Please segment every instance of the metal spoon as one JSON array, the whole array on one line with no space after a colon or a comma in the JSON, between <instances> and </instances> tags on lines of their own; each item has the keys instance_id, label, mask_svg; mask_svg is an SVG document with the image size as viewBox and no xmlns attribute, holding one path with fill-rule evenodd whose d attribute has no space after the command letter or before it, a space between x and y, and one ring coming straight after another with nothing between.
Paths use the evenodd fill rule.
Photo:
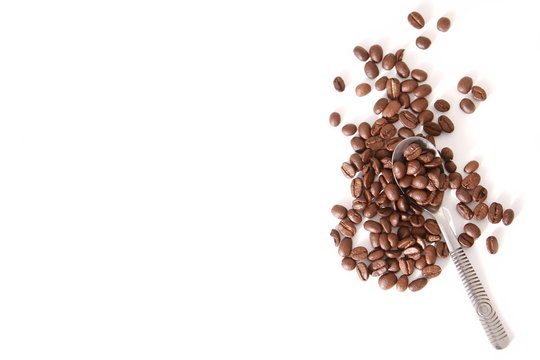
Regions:
<instances>
[{"instance_id":1,"label":"metal spoon","mask_svg":"<svg viewBox=\"0 0 540 360\"><path fill-rule=\"evenodd\" d=\"M438 208L434 207L421 207L432 215L439 225L442 234L449 249L451 257L457 269L462 281L484 329L492 345L497 349L503 349L509 344L510 340L485 290L467 256L457 240L451 215L448 209L448 196L445 196L442 203ZM421 137L409 137L400 142L393 152L392 163L404 160L404 152L407 146L413 143L417 143L424 149L428 149L434 151L439 156L438 151L432 143ZM414 202L410 197L409 201Z\"/></svg>"}]
</instances>

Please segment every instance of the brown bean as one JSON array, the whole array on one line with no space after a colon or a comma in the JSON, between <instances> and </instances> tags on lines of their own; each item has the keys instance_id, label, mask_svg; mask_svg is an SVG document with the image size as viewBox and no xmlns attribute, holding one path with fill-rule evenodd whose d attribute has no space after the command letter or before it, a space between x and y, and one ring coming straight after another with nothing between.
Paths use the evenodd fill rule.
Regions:
<instances>
[{"instance_id":1,"label":"brown bean","mask_svg":"<svg viewBox=\"0 0 540 360\"><path fill-rule=\"evenodd\" d=\"M339 256L344 257L346 257L350 255L352 248L352 241L351 237L343 237L343 238L340 243L338 248L338 252Z\"/></svg>"},{"instance_id":2,"label":"brown bean","mask_svg":"<svg viewBox=\"0 0 540 360\"><path fill-rule=\"evenodd\" d=\"M391 272L390 272L381 276L378 281L380 288L384 290L390 289L392 287L397 283L397 278L395 274Z\"/></svg>"},{"instance_id":3,"label":"brown bean","mask_svg":"<svg viewBox=\"0 0 540 360\"><path fill-rule=\"evenodd\" d=\"M409 289L410 290L414 292L418 291L424 288L428 281L426 278L422 277L420 278L418 278L410 283L408 287Z\"/></svg>"},{"instance_id":4,"label":"brown bean","mask_svg":"<svg viewBox=\"0 0 540 360\"><path fill-rule=\"evenodd\" d=\"M471 77L467 76L461 78L458 83L457 86L458 91L463 94L466 94L470 92L472 87L473 81Z\"/></svg>"},{"instance_id":5,"label":"brown bean","mask_svg":"<svg viewBox=\"0 0 540 360\"><path fill-rule=\"evenodd\" d=\"M350 271L354 270L356 267L356 261L353 259L349 257L346 257L342 259L342 266L345 270Z\"/></svg>"},{"instance_id":6,"label":"brown bean","mask_svg":"<svg viewBox=\"0 0 540 360\"><path fill-rule=\"evenodd\" d=\"M339 92L343 92L345 88L345 84L343 79L342 78L338 76L333 81L334 88Z\"/></svg>"},{"instance_id":7,"label":"brown bean","mask_svg":"<svg viewBox=\"0 0 540 360\"><path fill-rule=\"evenodd\" d=\"M494 254L497 253L499 247L497 238L494 236L489 236L486 240L486 246L490 254Z\"/></svg>"},{"instance_id":8,"label":"brown bean","mask_svg":"<svg viewBox=\"0 0 540 360\"><path fill-rule=\"evenodd\" d=\"M505 209L503 213L502 220L504 225L509 225L513 222L514 216L514 211L511 209Z\"/></svg>"},{"instance_id":9,"label":"brown bean","mask_svg":"<svg viewBox=\"0 0 540 360\"><path fill-rule=\"evenodd\" d=\"M487 94L485 90L479 86L473 86L471 89L472 93L472 97L476 100L481 101L485 101L487 98Z\"/></svg>"},{"instance_id":10,"label":"brown bean","mask_svg":"<svg viewBox=\"0 0 540 360\"><path fill-rule=\"evenodd\" d=\"M355 90L357 96L362 97L368 94L371 90L371 85L367 83L362 83L358 85L357 86Z\"/></svg>"},{"instance_id":11,"label":"brown bean","mask_svg":"<svg viewBox=\"0 0 540 360\"><path fill-rule=\"evenodd\" d=\"M468 235L474 239L480 238L481 232L477 225L476 225L472 223L468 223L464 225L464 232Z\"/></svg>"},{"instance_id":12,"label":"brown bean","mask_svg":"<svg viewBox=\"0 0 540 360\"><path fill-rule=\"evenodd\" d=\"M436 265L426 265L422 270L422 274L424 277L429 279L432 278L439 276L441 272L441 270L440 266Z\"/></svg>"}]
</instances>

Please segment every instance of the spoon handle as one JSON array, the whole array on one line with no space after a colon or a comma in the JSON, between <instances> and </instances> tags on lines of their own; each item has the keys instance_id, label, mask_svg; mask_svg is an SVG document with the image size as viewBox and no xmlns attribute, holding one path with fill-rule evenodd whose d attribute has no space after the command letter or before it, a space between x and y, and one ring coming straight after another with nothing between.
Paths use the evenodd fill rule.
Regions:
<instances>
[{"instance_id":1,"label":"spoon handle","mask_svg":"<svg viewBox=\"0 0 540 360\"><path fill-rule=\"evenodd\" d=\"M492 345L497 349L503 349L508 345L510 340L482 284L462 247L460 246L451 252L451 256L471 301L475 309L481 323Z\"/></svg>"}]
</instances>

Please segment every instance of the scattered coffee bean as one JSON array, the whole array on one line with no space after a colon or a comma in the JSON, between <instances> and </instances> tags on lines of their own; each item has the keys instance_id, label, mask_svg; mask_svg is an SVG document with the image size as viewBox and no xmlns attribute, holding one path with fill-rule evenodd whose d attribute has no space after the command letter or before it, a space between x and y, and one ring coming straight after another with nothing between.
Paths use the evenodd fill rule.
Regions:
<instances>
[{"instance_id":1,"label":"scattered coffee bean","mask_svg":"<svg viewBox=\"0 0 540 360\"><path fill-rule=\"evenodd\" d=\"M441 134L442 130L441 124L433 122L429 122L423 125L423 129L426 133L430 135L437 136Z\"/></svg>"},{"instance_id":2,"label":"scattered coffee bean","mask_svg":"<svg viewBox=\"0 0 540 360\"><path fill-rule=\"evenodd\" d=\"M496 202L494 202L490 205L488 213L488 221L494 224L498 223L502 220L503 214L503 208L501 204Z\"/></svg>"},{"instance_id":3,"label":"scattered coffee bean","mask_svg":"<svg viewBox=\"0 0 540 360\"><path fill-rule=\"evenodd\" d=\"M362 217L360 213L359 213L354 209L349 209L347 212L347 217L355 224L360 224L362 221Z\"/></svg>"},{"instance_id":4,"label":"scattered coffee bean","mask_svg":"<svg viewBox=\"0 0 540 360\"><path fill-rule=\"evenodd\" d=\"M426 261L427 265L431 265L435 264L437 256L437 254L435 246L431 245L428 245L424 250L424 254ZM440 236L436 235L438 238L437 241L441 240L440 239ZM431 235L434 236L436 236L435 235Z\"/></svg>"},{"instance_id":5,"label":"scattered coffee bean","mask_svg":"<svg viewBox=\"0 0 540 360\"><path fill-rule=\"evenodd\" d=\"M425 221L424 226L428 233L435 235L440 235L441 233L441 231L436 221L432 219L429 219Z\"/></svg>"},{"instance_id":6,"label":"scattered coffee bean","mask_svg":"<svg viewBox=\"0 0 540 360\"><path fill-rule=\"evenodd\" d=\"M445 258L449 256L449 250L445 242L438 242L436 246L435 246L436 248L437 256L443 258Z\"/></svg>"},{"instance_id":7,"label":"scattered coffee bean","mask_svg":"<svg viewBox=\"0 0 540 360\"><path fill-rule=\"evenodd\" d=\"M345 270L350 271L354 270L356 267L356 261L353 259L349 257L346 257L342 259L342 266Z\"/></svg>"},{"instance_id":8,"label":"scattered coffee bean","mask_svg":"<svg viewBox=\"0 0 540 360\"><path fill-rule=\"evenodd\" d=\"M418 36L416 40L416 46L420 49L424 50L429 48L431 44L431 40L428 38L424 36Z\"/></svg>"},{"instance_id":9,"label":"scattered coffee bean","mask_svg":"<svg viewBox=\"0 0 540 360\"><path fill-rule=\"evenodd\" d=\"M477 225L472 223L468 223L464 225L464 232L468 235L474 239L480 238L481 232Z\"/></svg>"},{"instance_id":10,"label":"scattered coffee bean","mask_svg":"<svg viewBox=\"0 0 540 360\"><path fill-rule=\"evenodd\" d=\"M453 173L450 173L449 178L450 188L453 189L457 189L461 187L462 179L462 178L461 174L455 172L451 172Z\"/></svg>"},{"instance_id":11,"label":"scattered coffee bean","mask_svg":"<svg viewBox=\"0 0 540 360\"><path fill-rule=\"evenodd\" d=\"M351 136L355 134L357 132L357 128L355 124L347 124L342 127L342 133L347 136Z\"/></svg>"},{"instance_id":12,"label":"scattered coffee bean","mask_svg":"<svg viewBox=\"0 0 540 360\"><path fill-rule=\"evenodd\" d=\"M462 186L468 190L472 190L478 186L481 180L481 178L479 174L475 172L473 172L465 177L462 181Z\"/></svg>"},{"instance_id":13,"label":"scattered coffee bean","mask_svg":"<svg viewBox=\"0 0 540 360\"><path fill-rule=\"evenodd\" d=\"M418 84L416 80L410 79L406 80L404 80L401 84L401 92L405 93L409 93L413 91L417 88Z\"/></svg>"},{"instance_id":14,"label":"scattered coffee bean","mask_svg":"<svg viewBox=\"0 0 540 360\"><path fill-rule=\"evenodd\" d=\"M414 28L419 29L423 28L425 24L425 21L422 15L419 13L415 11L414 11L410 13L407 18L408 21Z\"/></svg>"},{"instance_id":15,"label":"scattered coffee bean","mask_svg":"<svg viewBox=\"0 0 540 360\"><path fill-rule=\"evenodd\" d=\"M428 76L428 75L424 70L418 69L413 69L411 73L412 78L418 81L419 82L423 82L427 80Z\"/></svg>"},{"instance_id":16,"label":"scattered coffee bean","mask_svg":"<svg viewBox=\"0 0 540 360\"><path fill-rule=\"evenodd\" d=\"M451 25L451 22L449 18L445 17L441 17L437 22L437 29L442 32L444 32L448 31Z\"/></svg>"},{"instance_id":17,"label":"scattered coffee bean","mask_svg":"<svg viewBox=\"0 0 540 360\"><path fill-rule=\"evenodd\" d=\"M381 233L382 231L382 226L378 222L371 220L369 220L364 223L364 229L370 232L375 233Z\"/></svg>"},{"instance_id":18,"label":"scattered coffee bean","mask_svg":"<svg viewBox=\"0 0 540 360\"><path fill-rule=\"evenodd\" d=\"M382 76L375 82L374 86L377 91L381 91L385 89L387 84L388 78L387 76Z\"/></svg>"},{"instance_id":19,"label":"scattered coffee bean","mask_svg":"<svg viewBox=\"0 0 540 360\"><path fill-rule=\"evenodd\" d=\"M456 194L457 199L461 202L465 204L468 204L472 202L472 200L473 200L471 195L465 188L461 187L462 188L457 189Z\"/></svg>"},{"instance_id":20,"label":"scattered coffee bean","mask_svg":"<svg viewBox=\"0 0 540 360\"><path fill-rule=\"evenodd\" d=\"M423 98L417 98L410 104L410 108L417 113L420 113L425 110L428 106L428 104L427 99Z\"/></svg>"},{"instance_id":21,"label":"scattered coffee bean","mask_svg":"<svg viewBox=\"0 0 540 360\"><path fill-rule=\"evenodd\" d=\"M505 209L503 213L502 220L504 225L509 225L513 222L514 216L514 211L511 209Z\"/></svg>"},{"instance_id":22,"label":"scattered coffee bean","mask_svg":"<svg viewBox=\"0 0 540 360\"><path fill-rule=\"evenodd\" d=\"M406 275L401 275L397 281L396 285L396 289L400 292L404 292L407 288L408 284L408 276Z\"/></svg>"},{"instance_id":23,"label":"scattered coffee bean","mask_svg":"<svg viewBox=\"0 0 540 360\"><path fill-rule=\"evenodd\" d=\"M387 95L389 99L394 100L398 98L401 92L401 88L400 81L396 78L391 78L387 81L386 85L386 89Z\"/></svg>"},{"instance_id":24,"label":"scattered coffee bean","mask_svg":"<svg viewBox=\"0 0 540 360\"><path fill-rule=\"evenodd\" d=\"M380 288L384 290L390 289L392 287L397 283L397 278L395 274L391 272L390 272L381 276L378 281Z\"/></svg>"},{"instance_id":25,"label":"scattered coffee bean","mask_svg":"<svg viewBox=\"0 0 540 360\"><path fill-rule=\"evenodd\" d=\"M488 213L489 209L488 205L484 203L480 203L478 204L477 204L473 211L474 217L477 220L481 220L485 219Z\"/></svg>"},{"instance_id":26,"label":"scattered coffee bean","mask_svg":"<svg viewBox=\"0 0 540 360\"><path fill-rule=\"evenodd\" d=\"M473 190L472 195L472 199L475 201L480 203L485 201L487 199L488 193L487 189L482 186L483 185L477 185Z\"/></svg>"},{"instance_id":27,"label":"scattered coffee bean","mask_svg":"<svg viewBox=\"0 0 540 360\"><path fill-rule=\"evenodd\" d=\"M407 78L409 76L410 72L410 71L406 63L402 61L398 61L395 66L397 72L399 76L403 78Z\"/></svg>"},{"instance_id":28,"label":"scattered coffee bean","mask_svg":"<svg viewBox=\"0 0 540 360\"><path fill-rule=\"evenodd\" d=\"M345 218L347 215L347 210L344 206L340 205L334 205L331 210L331 212L336 218L341 219Z\"/></svg>"},{"instance_id":29,"label":"scattered coffee bean","mask_svg":"<svg viewBox=\"0 0 540 360\"><path fill-rule=\"evenodd\" d=\"M472 97L476 100L481 101L485 101L487 98L487 94L485 90L479 86L472 86L471 90L472 92Z\"/></svg>"},{"instance_id":30,"label":"scattered coffee bean","mask_svg":"<svg viewBox=\"0 0 540 360\"><path fill-rule=\"evenodd\" d=\"M338 225L338 229L341 233L347 237L353 237L356 233L356 225L348 218L343 218Z\"/></svg>"},{"instance_id":31,"label":"scattered coffee bean","mask_svg":"<svg viewBox=\"0 0 540 360\"><path fill-rule=\"evenodd\" d=\"M366 75L369 79L375 79L379 74L379 70L376 63L370 60L371 61L367 61L364 67L364 71Z\"/></svg>"},{"instance_id":32,"label":"scattered coffee bean","mask_svg":"<svg viewBox=\"0 0 540 360\"><path fill-rule=\"evenodd\" d=\"M446 112L450 110L450 105L447 100L441 99L439 99L435 101L434 106L437 111L442 112Z\"/></svg>"},{"instance_id":33,"label":"scattered coffee bean","mask_svg":"<svg viewBox=\"0 0 540 360\"><path fill-rule=\"evenodd\" d=\"M442 115L438 117L438 122L442 131L446 132L447 133L452 133L454 130L454 124L450 118L445 115Z\"/></svg>"},{"instance_id":34,"label":"scattered coffee bean","mask_svg":"<svg viewBox=\"0 0 540 360\"><path fill-rule=\"evenodd\" d=\"M366 61L369 57L369 54L367 50L361 46L356 46L353 50L354 55L360 60L362 61Z\"/></svg>"},{"instance_id":35,"label":"scattered coffee bean","mask_svg":"<svg viewBox=\"0 0 540 360\"><path fill-rule=\"evenodd\" d=\"M419 85L413 92L414 96L415 96L418 98L424 98L429 95L432 91L432 87L428 84L421 84L423 85Z\"/></svg>"},{"instance_id":36,"label":"scattered coffee bean","mask_svg":"<svg viewBox=\"0 0 540 360\"><path fill-rule=\"evenodd\" d=\"M352 249L349 256L355 260L362 260L366 259L368 254L368 250L364 247L363 246L359 246Z\"/></svg>"},{"instance_id":37,"label":"scattered coffee bean","mask_svg":"<svg viewBox=\"0 0 540 360\"><path fill-rule=\"evenodd\" d=\"M490 254L496 254L498 250L498 241L496 237L494 236L489 236L486 240L486 245L487 249Z\"/></svg>"},{"instance_id":38,"label":"scattered coffee bean","mask_svg":"<svg viewBox=\"0 0 540 360\"><path fill-rule=\"evenodd\" d=\"M356 88L356 95L360 97L362 97L368 94L371 90L371 85L370 85L366 83L360 83Z\"/></svg>"},{"instance_id":39,"label":"scattered coffee bean","mask_svg":"<svg viewBox=\"0 0 540 360\"><path fill-rule=\"evenodd\" d=\"M460 106L461 110L467 114L470 114L474 112L476 108L476 107L473 102L469 99L467 98L463 98L460 102Z\"/></svg>"},{"instance_id":40,"label":"scattered coffee bean","mask_svg":"<svg viewBox=\"0 0 540 360\"><path fill-rule=\"evenodd\" d=\"M422 270L422 274L425 278L430 279L436 277L441 274L441 270L440 266L436 265L426 265Z\"/></svg>"},{"instance_id":41,"label":"scattered coffee bean","mask_svg":"<svg viewBox=\"0 0 540 360\"><path fill-rule=\"evenodd\" d=\"M478 161L474 160L473 160L471 161L470 161L465 165L464 170L466 173L470 174L474 172L479 168L479 164Z\"/></svg>"},{"instance_id":42,"label":"scattered coffee bean","mask_svg":"<svg viewBox=\"0 0 540 360\"><path fill-rule=\"evenodd\" d=\"M393 100L388 103L388 104L384 109L382 113L383 116L386 117L390 117L396 114L398 114L397 113L401 107L401 105L398 101L394 100Z\"/></svg>"},{"instance_id":43,"label":"scattered coffee bean","mask_svg":"<svg viewBox=\"0 0 540 360\"><path fill-rule=\"evenodd\" d=\"M335 127L339 126L340 122L341 122L341 118L340 114L336 112L332 112L329 117L329 122L331 126Z\"/></svg>"},{"instance_id":44,"label":"scattered coffee bean","mask_svg":"<svg viewBox=\"0 0 540 360\"><path fill-rule=\"evenodd\" d=\"M387 53L389 54L385 55L382 61L382 67L386 70L391 70L395 65L397 60L395 55L391 53Z\"/></svg>"},{"instance_id":45,"label":"scattered coffee bean","mask_svg":"<svg viewBox=\"0 0 540 360\"><path fill-rule=\"evenodd\" d=\"M463 218L466 220L471 220L473 216L473 213L471 209L464 203L461 202L456 205L456 208L458 212L461 216Z\"/></svg>"},{"instance_id":46,"label":"scattered coffee bean","mask_svg":"<svg viewBox=\"0 0 540 360\"><path fill-rule=\"evenodd\" d=\"M427 283L428 280L426 278L422 277L410 282L408 289L414 292L418 291L424 288Z\"/></svg>"},{"instance_id":47,"label":"scattered coffee bean","mask_svg":"<svg viewBox=\"0 0 540 360\"><path fill-rule=\"evenodd\" d=\"M383 50L381 46L377 44L370 47L369 52L370 57L375 63L379 63L382 59L383 54Z\"/></svg>"},{"instance_id":48,"label":"scattered coffee bean","mask_svg":"<svg viewBox=\"0 0 540 360\"><path fill-rule=\"evenodd\" d=\"M457 87L458 91L463 94L466 94L470 92L472 87L473 81L471 77L467 76L466 76L459 80Z\"/></svg>"},{"instance_id":49,"label":"scattered coffee bean","mask_svg":"<svg viewBox=\"0 0 540 360\"><path fill-rule=\"evenodd\" d=\"M334 86L335 89L339 92L343 92L345 88L345 84L343 79L339 76L335 78L333 82Z\"/></svg>"},{"instance_id":50,"label":"scattered coffee bean","mask_svg":"<svg viewBox=\"0 0 540 360\"><path fill-rule=\"evenodd\" d=\"M468 234L462 233L458 236L458 241L463 248L471 248L474 243L474 239L470 236Z\"/></svg>"},{"instance_id":51,"label":"scattered coffee bean","mask_svg":"<svg viewBox=\"0 0 540 360\"><path fill-rule=\"evenodd\" d=\"M344 257L346 257L350 255L352 248L352 241L351 237L345 236L341 241L338 247L338 252L339 256Z\"/></svg>"}]
</instances>

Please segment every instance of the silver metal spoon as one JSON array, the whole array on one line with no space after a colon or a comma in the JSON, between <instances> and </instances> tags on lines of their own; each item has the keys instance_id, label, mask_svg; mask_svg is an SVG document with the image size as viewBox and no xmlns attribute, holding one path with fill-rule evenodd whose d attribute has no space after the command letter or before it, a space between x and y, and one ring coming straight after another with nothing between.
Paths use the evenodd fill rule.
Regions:
<instances>
[{"instance_id":1,"label":"silver metal spoon","mask_svg":"<svg viewBox=\"0 0 540 360\"><path fill-rule=\"evenodd\" d=\"M497 349L503 349L509 344L510 340L485 290L474 269L464 251L457 240L451 215L448 209L447 194L438 208L432 207L421 207L433 216L440 228L442 234L449 249L451 257L457 269L462 281L484 329L492 345ZM405 161L404 152L407 146L413 143L417 143L424 149L433 150L439 156L438 151L432 143L421 137L409 137L400 142L393 153L392 160L392 165L397 161ZM414 203L413 199L409 198L410 201Z\"/></svg>"}]
</instances>

